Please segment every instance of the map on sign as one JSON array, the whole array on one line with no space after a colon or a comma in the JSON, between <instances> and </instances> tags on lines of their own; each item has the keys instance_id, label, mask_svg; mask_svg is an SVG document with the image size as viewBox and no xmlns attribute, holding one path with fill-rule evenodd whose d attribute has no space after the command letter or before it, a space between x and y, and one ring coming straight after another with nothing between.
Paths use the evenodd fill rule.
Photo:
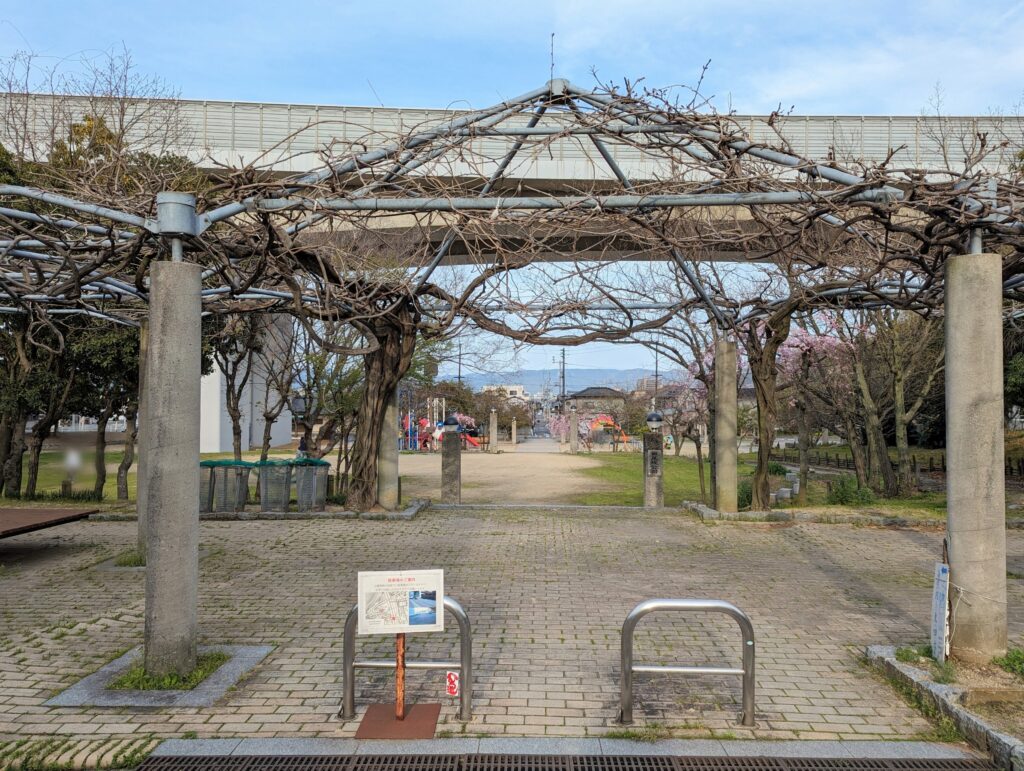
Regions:
<instances>
[{"instance_id":1,"label":"map on sign","mask_svg":"<svg viewBox=\"0 0 1024 771\"><path fill-rule=\"evenodd\" d=\"M358 573L358 631L360 635L443 631L444 614L443 599L444 595L443 570L421 570L417 571L378 571Z\"/></svg>"}]
</instances>

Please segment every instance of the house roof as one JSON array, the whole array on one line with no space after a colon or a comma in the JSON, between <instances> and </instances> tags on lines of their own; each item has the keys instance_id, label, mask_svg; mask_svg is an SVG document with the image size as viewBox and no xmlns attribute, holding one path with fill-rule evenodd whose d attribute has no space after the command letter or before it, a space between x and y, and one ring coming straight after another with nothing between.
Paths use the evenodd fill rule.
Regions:
<instances>
[{"instance_id":1,"label":"house roof","mask_svg":"<svg viewBox=\"0 0 1024 771\"><path fill-rule=\"evenodd\" d=\"M589 387L570 395L569 399L591 398L589 399L600 398L624 399L625 395L621 392L613 388L596 386L598 387Z\"/></svg>"}]
</instances>

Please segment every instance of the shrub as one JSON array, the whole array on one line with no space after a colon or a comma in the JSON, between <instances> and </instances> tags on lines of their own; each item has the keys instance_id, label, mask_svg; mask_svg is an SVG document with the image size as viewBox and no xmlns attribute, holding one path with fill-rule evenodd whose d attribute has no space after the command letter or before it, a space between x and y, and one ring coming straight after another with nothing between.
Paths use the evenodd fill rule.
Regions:
<instances>
[{"instance_id":1,"label":"shrub","mask_svg":"<svg viewBox=\"0 0 1024 771\"><path fill-rule=\"evenodd\" d=\"M789 471L785 466L778 462L773 461L768 464L767 470L770 476L780 476L784 477Z\"/></svg>"},{"instance_id":2,"label":"shrub","mask_svg":"<svg viewBox=\"0 0 1024 771\"><path fill-rule=\"evenodd\" d=\"M844 475L832 482L830 491L827 496L827 504L834 505L869 504L875 501L873 492L867 487L858 487L855 476Z\"/></svg>"},{"instance_id":3,"label":"shrub","mask_svg":"<svg viewBox=\"0 0 1024 771\"><path fill-rule=\"evenodd\" d=\"M752 483L748 480L743 480L738 483L737 490L737 503L739 509L748 509L752 504Z\"/></svg>"},{"instance_id":4,"label":"shrub","mask_svg":"<svg viewBox=\"0 0 1024 771\"><path fill-rule=\"evenodd\" d=\"M1024 649L1018 648L1014 648L1007 651L1006 656L994 658L992 662L1005 670L1020 677L1024 677Z\"/></svg>"}]
</instances>

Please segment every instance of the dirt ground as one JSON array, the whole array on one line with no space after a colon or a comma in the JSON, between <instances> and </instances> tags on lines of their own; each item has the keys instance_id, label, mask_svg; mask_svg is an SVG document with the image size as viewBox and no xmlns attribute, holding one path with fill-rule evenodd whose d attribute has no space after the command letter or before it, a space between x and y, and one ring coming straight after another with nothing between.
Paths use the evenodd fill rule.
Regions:
<instances>
[{"instance_id":1,"label":"dirt ground","mask_svg":"<svg viewBox=\"0 0 1024 771\"><path fill-rule=\"evenodd\" d=\"M582 470L600 465L600 461L581 455L529 452L502 452L495 454L465 451L462 455L462 503L572 503L574 495L612 487L582 474ZM402 479L402 495L404 499L423 498L440 499L441 453L403 453L399 460L399 473Z\"/></svg>"}]
</instances>

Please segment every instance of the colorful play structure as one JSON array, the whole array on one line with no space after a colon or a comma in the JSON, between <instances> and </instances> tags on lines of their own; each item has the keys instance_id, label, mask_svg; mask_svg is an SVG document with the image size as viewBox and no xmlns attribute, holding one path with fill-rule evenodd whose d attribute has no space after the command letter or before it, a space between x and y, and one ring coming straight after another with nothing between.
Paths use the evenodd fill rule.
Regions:
<instances>
[{"instance_id":1,"label":"colorful play structure","mask_svg":"<svg viewBox=\"0 0 1024 771\"><path fill-rule=\"evenodd\" d=\"M591 432L598 430L611 430L613 434L617 433L622 444L629 444L629 437L620 426L616 423L612 417L606 414L598 414L589 422L589 428Z\"/></svg>"},{"instance_id":2,"label":"colorful play structure","mask_svg":"<svg viewBox=\"0 0 1024 771\"><path fill-rule=\"evenodd\" d=\"M403 438L402 449L408 450L433 451L440 449L440 442L442 434L442 422L431 423L427 418L414 419L409 414L402 417ZM481 441L467 432L467 428L475 428L475 422L472 418L456 414L460 421L459 432L464 448L470 447L481 449Z\"/></svg>"}]
</instances>

